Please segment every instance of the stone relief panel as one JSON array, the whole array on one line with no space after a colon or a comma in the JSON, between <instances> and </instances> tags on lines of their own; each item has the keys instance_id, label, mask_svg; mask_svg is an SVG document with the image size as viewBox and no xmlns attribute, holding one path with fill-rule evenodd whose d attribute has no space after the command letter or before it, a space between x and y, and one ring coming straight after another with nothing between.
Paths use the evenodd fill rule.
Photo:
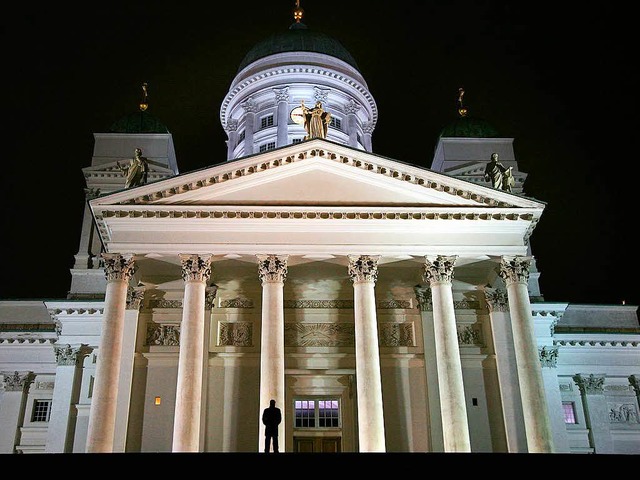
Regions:
<instances>
[{"instance_id":1,"label":"stone relief panel","mask_svg":"<svg viewBox=\"0 0 640 480\"><path fill-rule=\"evenodd\" d=\"M637 410L635 404L630 402L626 402L622 403L618 402L608 402L609 418L610 423L639 423Z\"/></svg>"},{"instance_id":2,"label":"stone relief panel","mask_svg":"<svg viewBox=\"0 0 640 480\"><path fill-rule=\"evenodd\" d=\"M458 342L460 346L472 346L485 347L484 342L480 324L474 324L472 325L456 325L457 331Z\"/></svg>"},{"instance_id":3,"label":"stone relief panel","mask_svg":"<svg viewBox=\"0 0 640 480\"><path fill-rule=\"evenodd\" d=\"M384 347L414 347L415 343L413 323L411 322L405 322L403 323L383 323L379 324L379 346Z\"/></svg>"},{"instance_id":4,"label":"stone relief panel","mask_svg":"<svg viewBox=\"0 0 640 480\"><path fill-rule=\"evenodd\" d=\"M173 324L160 324L152 323L147 325L146 345L151 346L178 346L180 343L180 326Z\"/></svg>"},{"instance_id":5,"label":"stone relief panel","mask_svg":"<svg viewBox=\"0 0 640 480\"><path fill-rule=\"evenodd\" d=\"M218 346L229 346L248 347L253 346L253 326L251 322L219 322L219 335Z\"/></svg>"},{"instance_id":6,"label":"stone relief panel","mask_svg":"<svg viewBox=\"0 0 640 480\"><path fill-rule=\"evenodd\" d=\"M351 347L355 346L355 333L353 324L331 323L285 323L284 332L284 342L286 347Z\"/></svg>"}]
</instances>

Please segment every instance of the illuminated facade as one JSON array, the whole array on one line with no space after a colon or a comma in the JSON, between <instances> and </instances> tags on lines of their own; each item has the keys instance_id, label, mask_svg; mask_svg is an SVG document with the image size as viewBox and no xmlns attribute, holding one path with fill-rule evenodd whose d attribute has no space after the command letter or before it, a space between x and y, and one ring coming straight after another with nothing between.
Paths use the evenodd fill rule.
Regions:
<instances>
[{"instance_id":1,"label":"illuminated facade","mask_svg":"<svg viewBox=\"0 0 640 480\"><path fill-rule=\"evenodd\" d=\"M263 442L262 411L273 398L281 409L280 450L287 452L481 452L640 453L640 333L636 306L579 305L544 302L529 241L546 205L522 194L527 174L518 170L512 139L495 135L486 125L464 116L442 131L430 170L376 155L371 142L379 111L354 59L339 43L298 23L255 47L244 58L219 111L228 138L227 158L210 167L180 174L170 132L145 110L117 121L109 133L95 133L94 156L84 172L88 200L68 298L57 300L0 301L0 453L143 452L261 452ZM320 101L333 118L326 138L304 140L305 128L290 118L303 99L308 106ZM138 146L150 162L147 184L126 189L118 163L126 162ZM514 171L515 184L511 192L491 188L483 174L492 152Z\"/></svg>"}]
</instances>

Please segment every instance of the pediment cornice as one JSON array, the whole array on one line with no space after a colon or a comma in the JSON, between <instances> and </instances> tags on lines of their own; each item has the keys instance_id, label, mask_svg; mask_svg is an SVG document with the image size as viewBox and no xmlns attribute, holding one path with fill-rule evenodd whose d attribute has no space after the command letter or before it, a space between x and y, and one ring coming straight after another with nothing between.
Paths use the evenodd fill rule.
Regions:
<instances>
[{"instance_id":1,"label":"pediment cornice","mask_svg":"<svg viewBox=\"0 0 640 480\"><path fill-rule=\"evenodd\" d=\"M378 175L396 189L401 182L412 188L424 188L425 193L439 192L451 200L459 199L464 205L499 208L545 208L543 203L497 190L423 168L403 163L322 140L316 139L291 146L221 164L138 187L94 199L92 203L95 207L106 205L146 205L174 203L179 204L187 204L197 190L253 176L257 178L262 174L293 164L298 164L310 159L321 160L329 164L333 162L366 172Z\"/></svg>"}]
</instances>

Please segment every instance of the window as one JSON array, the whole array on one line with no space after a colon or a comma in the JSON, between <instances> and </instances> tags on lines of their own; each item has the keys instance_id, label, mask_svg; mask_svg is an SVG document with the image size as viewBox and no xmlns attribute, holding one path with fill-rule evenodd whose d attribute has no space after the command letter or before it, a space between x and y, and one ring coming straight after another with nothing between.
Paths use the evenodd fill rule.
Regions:
<instances>
[{"instance_id":1,"label":"window","mask_svg":"<svg viewBox=\"0 0 640 480\"><path fill-rule=\"evenodd\" d=\"M304 140L301 138L294 138L292 142L294 144L300 143Z\"/></svg>"},{"instance_id":2,"label":"window","mask_svg":"<svg viewBox=\"0 0 640 480\"><path fill-rule=\"evenodd\" d=\"M238 139L236 145L236 146L240 144L245 138L245 130L244 130L239 134Z\"/></svg>"},{"instance_id":3,"label":"window","mask_svg":"<svg viewBox=\"0 0 640 480\"><path fill-rule=\"evenodd\" d=\"M563 401L562 404L565 424L577 424L575 412L575 403L570 401Z\"/></svg>"},{"instance_id":4,"label":"window","mask_svg":"<svg viewBox=\"0 0 640 480\"><path fill-rule=\"evenodd\" d=\"M331 126L339 130L341 130L341 119L332 116L330 122L330 126Z\"/></svg>"},{"instance_id":5,"label":"window","mask_svg":"<svg viewBox=\"0 0 640 480\"><path fill-rule=\"evenodd\" d=\"M275 142L269 142L269 143L261 145L259 149L259 150L261 153L269 150L275 149Z\"/></svg>"},{"instance_id":6,"label":"window","mask_svg":"<svg viewBox=\"0 0 640 480\"><path fill-rule=\"evenodd\" d=\"M336 428L340 426L340 408L338 399L310 399L306 400L295 400L294 403L295 416L294 425L295 428Z\"/></svg>"},{"instance_id":7,"label":"window","mask_svg":"<svg viewBox=\"0 0 640 480\"><path fill-rule=\"evenodd\" d=\"M52 400L34 400L31 422L48 422L50 416L51 410Z\"/></svg>"},{"instance_id":8,"label":"window","mask_svg":"<svg viewBox=\"0 0 640 480\"><path fill-rule=\"evenodd\" d=\"M261 119L261 128L266 128L274 125L274 120L273 115L269 115L262 118Z\"/></svg>"}]
</instances>

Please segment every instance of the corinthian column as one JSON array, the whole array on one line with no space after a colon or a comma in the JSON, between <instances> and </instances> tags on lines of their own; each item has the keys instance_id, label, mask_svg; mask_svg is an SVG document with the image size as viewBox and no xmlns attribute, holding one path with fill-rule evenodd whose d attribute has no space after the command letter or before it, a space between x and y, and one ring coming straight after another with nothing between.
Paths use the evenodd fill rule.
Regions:
<instances>
[{"instance_id":1,"label":"corinthian column","mask_svg":"<svg viewBox=\"0 0 640 480\"><path fill-rule=\"evenodd\" d=\"M349 256L349 262L348 271L352 281L354 290L355 343L356 357L356 372L358 415L359 446L360 452L386 452L379 348L375 296L374 289L377 278L379 256L360 255L362 256Z\"/></svg>"},{"instance_id":2,"label":"corinthian column","mask_svg":"<svg viewBox=\"0 0 640 480\"><path fill-rule=\"evenodd\" d=\"M200 448L200 434L203 388L203 383L205 340L205 310L206 284L211 274L211 255L184 254L180 256L182 267L182 276L185 283L185 289L183 303L183 312L180 330L180 343L172 452L198 452Z\"/></svg>"},{"instance_id":3,"label":"corinthian column","mask_svg":"<svg viewBox=\"0 0 640 480\"><path fill-rule=\"evenodd\" d=\"M527 288L529 275L530 257L516 256L502 259L501 266L499 273L505 282L507 289L519 383L521 396L528 450L531 453L554 453L553 436L549 416L539 355L533 327L532 311Z\"/></svg>"},{"instance_id":4,"label":"corinthian column","mask_svg":"<svg viewBox=\"0 0 640 480\"><path fill-rule=\"evenodd\" d=\"M493 339L504 423L508 453L519 453L526 452L526 436L524 427L520 392L518 382L512 331L510 323L507 291L503 288L487 288L484 291L487 305L489 310L492 335Z\"/></svg>"},{"instance_id":5,"label":"corinthian column","mask_svg":"<svg viewBox=\"0 0 640 480\"><path fill-rule=\"evenodd\" d=\"M426 257L424 267L424 279L429 283L432 293L435 345L437 360L437 367L443 429L444 452L471 452L470 439L463 383L461 360L458 342L452 288L453 270L456 256L443 256L439 255L433 258Z\"/></svg>"},{"instance_id":6,"label":"corinthian column","mask_svg":"<svg viewBox=\"0 0 640 480\"><path fill-rule=\"evenodd\" d=\"M25 411L29 386L35 378L34 372L15 372L0 372L0 379L4 384L4 390L0 404L0 424L2 427L0 430L0 454L14 454L20 437L20 429L24 422Z\"/></svg>"},{"instance_id":7,"label":"corinthian column","mask_svg":"<svg viewBox=\"0 0 640 480\"><path fill-rule=\"evenodd\" d=\"M273 89L277 106L277 136L276 147L281 147L288 144L288 127L289 115L288 102L289 98L288 91L288 87L276 88Z\"/></svg>"},{"instance_id":8,"label":"corinthian column","mask_svg":"<svg viewBox=\"0 0 640 480\"><path fill-rule=\"evenodd\" d=\"M271 399L276 400L276 406L281 409L282 418L280 426L279 438L287 440L284 430L286 413L285 396L284 333L284 315L283 288L287 273L287 255L257 255L259 276L262 284L262 310L260 376L260 402L259 419L260 431L264 432L261 417L263 408L268 407ZM264 450L264 436L259 434L258 448L259 453ZM285 452L286 442L282 440L279 444L279 452Z\"/></svg>"},{"instance_id":9,"label":"corinthian column","mask_svg":"<svg viewBox=\"0 0 640 480\"><path fill-rule=\"evenodd\" d=\"M123 338L123 334L128 283L135 270L133 255L127 255L103 253L104 266L107 283L105 297L105 303L100 341L98 349L94 385L89 416L86 449L86 453L107 453L113 451L117 401Z\"/></svg>"}]
</instances>

